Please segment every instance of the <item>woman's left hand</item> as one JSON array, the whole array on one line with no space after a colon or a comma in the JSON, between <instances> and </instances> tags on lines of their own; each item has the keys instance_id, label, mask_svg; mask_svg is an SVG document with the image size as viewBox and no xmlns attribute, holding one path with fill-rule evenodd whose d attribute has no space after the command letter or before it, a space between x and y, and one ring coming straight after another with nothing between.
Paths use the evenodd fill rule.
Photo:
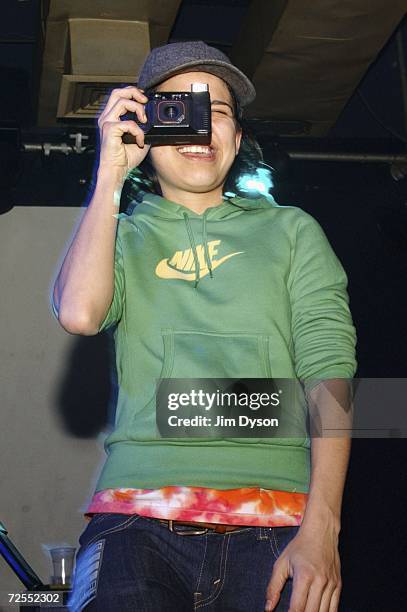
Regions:
<instances>
[{"instance_id":1,"label":"woman's left hand","mask_svg":"<svg viewBox=\"0 0 407 612\"><path fill-rule=\"evenodd\" d=\"M267 602L265 610L270 612L276 608L282 590L288 578L293 578L293 588L288 612L338 612L341 587L340 559L338 548L338 533L334 526L322 523L319 528L315 526L311 528L303 524L297 534L289 543L275 562L271 578L267 590Z\"/></svg>"}]
</instances>

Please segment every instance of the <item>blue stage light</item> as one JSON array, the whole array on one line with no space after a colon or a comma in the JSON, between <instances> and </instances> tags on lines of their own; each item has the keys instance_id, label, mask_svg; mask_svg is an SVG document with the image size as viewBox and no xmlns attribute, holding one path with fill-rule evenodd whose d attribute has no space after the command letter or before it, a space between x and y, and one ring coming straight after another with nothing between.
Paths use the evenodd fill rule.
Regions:
<instances>
[{"instance_id":1,"label":"blue stage light","mask_svg":"<svg viewBox=\"0 0 407 612\"><path fill-rule=\"evenodd\" d=\"M257 193L268 196L270 190L273 186L272 174L268 168L257 168L255 173L242 175L239 179L237 185L239 191L246 193Z\"/></svg>"}]
</instances>

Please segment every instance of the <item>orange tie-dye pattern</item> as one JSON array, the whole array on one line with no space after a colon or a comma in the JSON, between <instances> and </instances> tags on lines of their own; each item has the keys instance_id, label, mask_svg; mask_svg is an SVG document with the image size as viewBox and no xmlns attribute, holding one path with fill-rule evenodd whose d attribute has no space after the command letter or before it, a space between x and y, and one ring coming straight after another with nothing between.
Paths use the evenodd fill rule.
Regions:
<instances>
[{"instance_id":1,"label":"orange tie-dye pattern","mask_svg":"<svg viewBox=\"0 0 407 612\"><path fill-rule=\"evenodd\" d=\"M95 493L90 504L85 513L87 520L95 513L108 513L139 514L147 517L177 520L209 522L236 525L259 526L296 526L301 524L308 495L304 493L270 490L259 488L247 488L220 490L200 487L168 486L156 490L120 488L116 489L108 489Z\"/></svg>"}]
</instances>

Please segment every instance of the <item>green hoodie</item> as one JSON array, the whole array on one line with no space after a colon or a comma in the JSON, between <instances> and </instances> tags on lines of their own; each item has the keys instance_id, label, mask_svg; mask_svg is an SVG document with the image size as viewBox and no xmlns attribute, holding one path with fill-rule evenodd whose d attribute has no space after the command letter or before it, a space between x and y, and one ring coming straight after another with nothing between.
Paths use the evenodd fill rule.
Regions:
<instances>
[{"instance_id":1,"label":"green hoodie","mask_svg":"<svg viewBox=\"0 0 407 612\"><path fill-rule=\"evenodd\" d=\"M113 326L119 387L115 427L105 440L107 458L95 490L120 487L152 489L171 485L200 486L220 489L250 487L305 492L309 489L310 465L310 441L307 436L300 438L161 438L157 432L155 418L155 387L157 378L292 378L300 380L302 397L321 379L354 376L356 369L355 351L356 335L348 305L347 278L322 229L313 217L298 207L277 205L271 198L246 199L230 198L200 214L156 195L147 194L130 214L120 213L116 241L114 298L99 331Z\"/></svg>"}]
</instances>

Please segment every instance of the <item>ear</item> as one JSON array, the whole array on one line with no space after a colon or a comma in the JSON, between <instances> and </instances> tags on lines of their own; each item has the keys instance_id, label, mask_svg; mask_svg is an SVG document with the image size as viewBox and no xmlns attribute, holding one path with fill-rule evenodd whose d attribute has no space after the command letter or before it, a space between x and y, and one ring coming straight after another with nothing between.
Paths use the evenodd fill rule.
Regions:
<instances>
[{"instance_id":1,"label":"ear","mask_svg":"<svg viewBox=\"0 0 407 612\"><path fill-rule=\"evenodd\" d=\"M235 155L237 156L239 152L241 143L242 135L242 129L240 125L237 126L235 141L236 148L236 152Z\"/></svg>"}]
</instances>

